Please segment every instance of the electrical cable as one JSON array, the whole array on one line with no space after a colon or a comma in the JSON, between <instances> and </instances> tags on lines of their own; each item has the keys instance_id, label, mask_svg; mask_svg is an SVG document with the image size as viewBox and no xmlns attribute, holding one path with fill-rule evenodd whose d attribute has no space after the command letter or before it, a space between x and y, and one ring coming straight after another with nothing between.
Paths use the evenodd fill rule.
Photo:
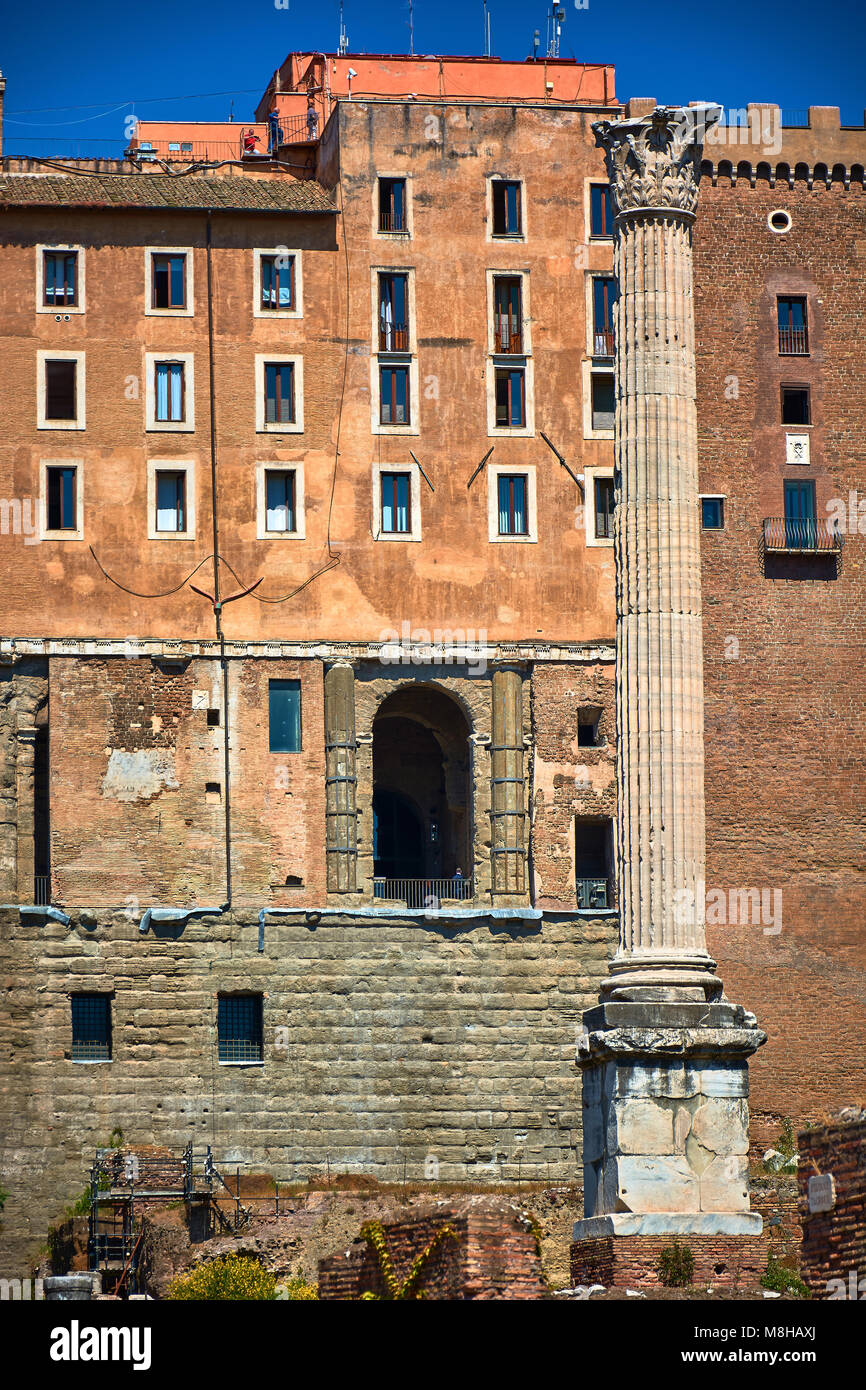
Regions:
<instances>
[{"instance_id":1,"label":"electrical cable","mask_svg":"<svg viewBox=\"0 0 866 1390\"><path fill-rule=\"evenodd\" d=\"M106 579L124 592L138 598L145 599L159 599L171 596L180 591L207 561L213 558L212 553L203 558L179 585L167 591L153 594L143 593L126 586L109 574L102 565L91 544L89 549L98 567Z\"/></svg>"}]
</instances>

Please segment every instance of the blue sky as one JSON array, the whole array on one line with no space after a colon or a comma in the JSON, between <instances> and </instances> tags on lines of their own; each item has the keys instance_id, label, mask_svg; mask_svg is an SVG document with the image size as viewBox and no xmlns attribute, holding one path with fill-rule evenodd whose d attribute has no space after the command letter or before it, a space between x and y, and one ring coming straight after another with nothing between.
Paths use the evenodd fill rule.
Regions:
<instances>
[{"instance_id":1,"label":"blue sky","mask_svg":"<svg viewBox=\"0 0 866 1390\"><path fill-rule=\"evenodd\" d=\"M154 119L226 119L233 95L235 120L248 119L273 70L292 49L337 49L339 1L269 0L188 0L151 0L144 6L122 6L102 0L42 0L37 10L7 8L0 40L0 65L7 80L4 149L10 153L118 153L124 142L124 118L131 112ZM862 61L866 46L866 11L861 0L723 0L689 4L658 0L588 0L587 9L562 0L566 12L561 55L616 65L617 96L653 96L662 101L716 100L735 108L751 100L774 101L786 109L801 110L812 104L841 106L843 124L862 124L866 95ZM483 0L414 0L414 52L482 53L483 49ZM409 52L408 0L345 0L345 20L352 51ZM544 47L548 7L540 0L490 0L494 55L511 58L526 58L537 27Z\"/></svg>"}]
</instances>

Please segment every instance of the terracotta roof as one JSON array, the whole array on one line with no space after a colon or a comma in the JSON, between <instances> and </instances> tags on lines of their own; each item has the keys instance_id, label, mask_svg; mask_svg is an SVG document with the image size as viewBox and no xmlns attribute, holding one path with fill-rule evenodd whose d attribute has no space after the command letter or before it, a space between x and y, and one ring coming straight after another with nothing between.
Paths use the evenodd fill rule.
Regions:
<instances>
[{"instance_id":1,"label":"terracotta roof","mask_svg":"<svg viewBox=\"0 0 866 1390\"><path fill-rule=\"evenodd\" d=\"M314 180L298 180L289 176L271 179L249 176L171 176L147 173L126 175L107 173L69 174L52 172L43 174L0 174L0 206L70 206L99 208L116 207L149 209L172 208L191 210L222 209L236 211L321 214L336 212L336 206L330 194Z\"/></svg>"}]
</instances>

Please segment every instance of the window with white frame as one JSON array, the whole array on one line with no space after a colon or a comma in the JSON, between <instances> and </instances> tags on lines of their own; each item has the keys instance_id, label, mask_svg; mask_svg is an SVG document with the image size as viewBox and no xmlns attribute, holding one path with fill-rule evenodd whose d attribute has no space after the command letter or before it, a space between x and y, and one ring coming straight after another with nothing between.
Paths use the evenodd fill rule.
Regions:
<instances>
[{"instance_id":1,"label":"window with white frame","mask_svg":"<svg viewBox=\"0 0 866 1390\"><path fill-rule=\"evenodd\" d=\"M373 267L372 271L373 319L373 353L371 357L371 429L374 434L415 434L419 432L417 343L414 319L414 273L413 269Z\"/></svg>"},{"instance_id":2,"label":"window with white frame","mask_svg":"<svg viewBox=\"0 0 866 1390\"><path fill-rule=\"evenodd\" d=\"M36 248L36 312L64 315L84 313L85 305L85 251L81 245L59 245L39 244Z\"/></svg>"},{"instance_id":3,"label":"window with white frame","mask_svg":"<svg viewBox=\"0 0 866 1390\"><path fill-rule=\"evenodd\" d=\"M146 429L156 431L190 432L194 430L193 353L146 353Z\"/></svg>"},{"instance_id":4,"label":"window with white frame","mask_svg":"<svg viewBox=\"0 0 866 1390\"><path fill-rule=\"evenodd\" d=\"M303 312L302 293L302 251L280 246L255 251L253 259L254 275L254 316L273 319L290 318L300 318Z\"/></svg>"},{"instance_id":5,"label":"window with white frame","mask_svg":"<svg viewBox=\"0 0 866 1390\"><path fill-rule=\"evenodd\" d=\"M40 350L37 354L37 425L39 429L81 430L85 428L85 353L54 350Z\"/></svg>"},{"instance_id":6,"label":"window with white frame","mask_svg":"<svg viewBox=\"0 0 866 1390\"><path fill-rule=\"evenodd\" d=\"M195 512L194 463L190 460L149 460L147 483L148 539L193 539L195 532Z\"/></svg>"},{"instance_id":7,"label":"window with white frame","mask_svg":"<svg viewBox=\"0 0 866 1390\"><path fill-rule=\"evenodd\" d=\"M525 188L523 180L495 175L487 179L487 218L487 240L525 240L526 207Z\"/></svg>"},{"instance_id":8,"label":"window with white frame","mask_svg":"<svg viewBox=\"0 0 866 1390\"><path fill-rule=\"evenodd\" d=\"M408 464L389 464L373 463L373 533L376 540L407 541L421 541L420 494L420 471L414 463Z\"/></svg>"},{"instance_id":9,"label":"window with white frame","mask_svg":"<svg viewBox=\"0 0 866 1390\"><path fill-rule=\"evenodd\" d=\"M267 461L256 464L257 539L303 539L305 534L304 486L304 470L302 461L288 463Z\"/></svg>"},{"instance_id":10,"label":"window with white frame","mask_svg":"<svg viewBox=\"0 0 866 1390\"><path fill-rule=\"evenodd\" d=\"M79 459L42 459L41 470L39 508L40 514L40 533L44 539L83 540L83 461Z\"/></svg>"},{"instance_id":11,"label":"window with white frame","mask_svg":"<svg viewBox=\"0 0 866 1390\"><path fill-rule=\"evenodd\" d=\"M613 546L615 495L614 473L612 467L593 466L585 468L584 479L585 496L584 501L586 540L587 546Z\"/></svg>"},{"instance_id":12,"label":"window with white frame","mask_svg":"<svg viewBox=\"0 0 866 1390\"><path fill-rule=\"evenodd\" d=\"M488 484L488 539L495 542L537 542L536 470L534 465L515 467L508 465L489 465L487 470Z\"/></svg>"},{"instance_id":13,"label":"window with white frame","mask_svg":"<svg viewBox=\"0 0 866 1390\"><path fill-rule=\"evenodd\" d=\"M529 306L529 274L524 271L487 270L488 329L487 404L488 435L509 434L530 435L534 433L534 403Z\"/></svg>"},{"instance_id":14,"label":"window with white frame","mask_svg":"<svg viewBox=\"0 0 866 1390\"><path fill-rule=\"evenodd\" d=\"M145 314L149 316L192 316L194 312L193 251L188 247L145 247Z\"/></svg>"},{"instance_id":15,"label":"window with white frame","mask_svg":"<svg viewBox=\"0 0 866 1390\"><path fill-rule=\"evenodd\" d=\"M303 433L303 362L300 356L274 353L257 355L255 361L256 385L256 430L260 432L287 433Z\"/></svg>"}]
</instances>

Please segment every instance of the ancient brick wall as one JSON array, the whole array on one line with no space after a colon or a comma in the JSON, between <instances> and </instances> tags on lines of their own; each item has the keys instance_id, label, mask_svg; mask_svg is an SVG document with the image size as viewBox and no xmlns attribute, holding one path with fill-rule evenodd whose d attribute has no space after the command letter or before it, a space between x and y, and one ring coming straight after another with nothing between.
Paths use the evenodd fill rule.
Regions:
<instances>
[{"instance_id":1,"label":"ancient brick wall","mask_svg":"<svg viewBox=\"0 0 866 1390\"><path fill-rule=\"evenodd\" d=\"M484 919L355 919L317 915L267 919L260 954L256 914L194 919L182 927L156 924L146 936L122 912L74 913L71 925L23 917L13 910L0 915L0 975L7 983L0 1023L0 1175L9 1193L2 1229L3 1266L43 1243L46 1228L82 1190L95 1151L119 1125L128 1144L156 1143L178 1152L189 1140L212 1145L218 1163L268 1171L281 1181L305 1179L313 1172L359 1172L393 1180L507 1181L574 1181L580 1174L580 1081L573 1059L580 1012L594 1003L613 943L609 920L522 922ZM217 1059L216 996L221 991L261 991L264 996L264 1065L221 1065ZM70 990L113 992L113 1061L90 1064L71 1062Z\"/></svg>"},{"instance_id":2,"label":"ancient brick wall","mask_svg":"<svg viewBox=\"0 0 866 1390\"><path fill-rule=\"evenodd\" d=\"M862 188L768 182L719 178L716 186L703 179L695 235L695 287L700 491L725 495L725 530L702 532L706 722L707 890L725 893L725 909L708 920L709 949L717 958L727 995L755 1011L770 1040L751 1062L752 1139L761 1147L777 1138L781 1116L814 1118L866 1090L866 954L863 846L866 823L866 705L864 699L866 536L847 530L840 567L816 556L761 558L762 518L783 515L785 478L813 479L819 519L833 498L866 497L866 448L861 420L866 378L862 339L866 317ZM779 392L783 381L811 387L810 466L787 464ZM803 357L779 356L775 296L788 293L808 296L810 354ZM774 208L791 213L791 231L774 235L766 219ZM757 889L758 903L731 902L731 889ZM827 165L837 159L827 143Z\"/></svg>"},{"instance_id":3,"label":"ancient brick wall","mask_svg":"<svg viewBox=\"0 0 866 1390\"><path fill-rule=\"evenodd\" d=\"M616 1236L574 1242L571 1247L571 1286L599 1283L607 1287L658 1288L661 1284L657 1265L663 1252L673 1245L672 1236ZM693 1284L720 1287L756 1287L767 1266L767 1236L750 1237L725 1235L699 1236L690 1234L679 1241L692 1252L694 1263Z\"/></svg>"},{"instance_id":4,"label":"ancient brick wall","mask_svg":"<svg viewBox=\"0 0 866 1390\"><path fill-rule=\"evenodd\" d=\"M798 1137L799 1159L798 1171L799 1207L803 1227L802 1276L816 1297L866 1298L866 1117L862 1113L858 1119L846 1120L840 1119L800 1133ZM809 1210L809 1178L818 1175L832 1175L835 1188L835 1201L830 1210L815 1212Z\"/></svg>"}]
</instances>

